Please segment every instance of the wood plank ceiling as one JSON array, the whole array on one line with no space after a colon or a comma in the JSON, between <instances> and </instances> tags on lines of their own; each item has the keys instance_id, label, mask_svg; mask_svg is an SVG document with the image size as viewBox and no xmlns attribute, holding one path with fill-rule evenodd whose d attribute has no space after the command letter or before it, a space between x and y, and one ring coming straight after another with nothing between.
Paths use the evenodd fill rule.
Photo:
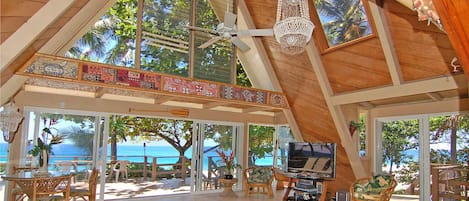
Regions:
<instances>
[{"instance_id":1,"label":"wood plank ceiling","mask_svg":"<svg viewBox=\"0 0 469 201\"><path fill-rule=\"evenodd\" d=\"M317 48L319 61L310 56L306 52L292 57L281 53L280 48L274 37L261 37L261 40L282 90L287 97L293 115L305 141L323 141L336 142L340 145L337 157L337 178L331 191L348 188L351 182L355 180L355 175L351 173L352 165L344 147L349 145L341 141L343 137L338 131L337 125L334 121L335 112L330 110L331 107L352 104L372 107L419 102L428 102L456 98L468 98L467 77L452 72L453 68L450 64L456 54L447 35L435 26L427 26L426 22L417 22L417 14L395 1L385 1L383 7L376 9L375 5L369 6L376 11L367 15L374 18L374 35L364 40L328 50ZM2 88L18 68L56 34L80 9L93 0L76 0L69 8L21 50L12 62L0 67ZM45 5L55 0L2 0L1 11L1 38L2 48L7 40L37 12ZM253 0L244 0L256 28L272 28L275 23L277 6L277 1ZM310 12L316 28L313 34L313 44L324 44L320 40L324 37L315 10L310 6ZM326 76L319 79L312 67L314 63L321 63ZM457 87L451 85L435 86L443 82L441 78L456 79ZM332 94L325 94L322 88L324 84L331 88ZM325 84L319 80L329 80ZM311 0L309 5L313 5Z\"/></svg>"}]
</instances>

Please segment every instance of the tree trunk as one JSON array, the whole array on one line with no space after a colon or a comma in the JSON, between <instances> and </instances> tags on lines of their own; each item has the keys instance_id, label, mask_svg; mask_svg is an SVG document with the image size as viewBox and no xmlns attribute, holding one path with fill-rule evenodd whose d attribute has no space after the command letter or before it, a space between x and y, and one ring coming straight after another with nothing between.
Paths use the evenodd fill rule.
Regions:
<instances>
[{"instance_id":1,"label":"tree trunk","mask_svg":"<svg viewBox=\"0 0 469 201\"><path fill-rule=\"evenodd\" d=\"M111 135L111 162L116 161L117 159L117 137L115 132L114 131Z\"/></svg>"},{"instance_id":2,"label":"tree trunk","mask_svg":"<svg viewBox=\"0 0 469 201\"><path fill-rule=\"evenodd\" d=\"M451 130L451 159L451 163L452 165L456 165L457 163L457 152L456 148L457 134L457 126L455 129L454 126Z\"/></svg>"}]
</instances>

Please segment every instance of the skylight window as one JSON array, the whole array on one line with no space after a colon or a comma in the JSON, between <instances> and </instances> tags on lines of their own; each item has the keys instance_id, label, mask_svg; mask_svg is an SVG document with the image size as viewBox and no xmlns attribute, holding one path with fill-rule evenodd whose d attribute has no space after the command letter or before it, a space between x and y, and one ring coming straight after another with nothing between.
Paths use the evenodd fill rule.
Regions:
<instances>
[{"instance_id":1,"label":"skylight window","mask_svg":"<svg viewBox=\"0 0 469 201\"><path fill-rule=\"evenodd\" d=\"M329 47L336 46L363 37L370 35L372 33L370 23L366 14L366 10L361 0L315 0L314 3L324 31Z\"/></svg>"}]
</instances>

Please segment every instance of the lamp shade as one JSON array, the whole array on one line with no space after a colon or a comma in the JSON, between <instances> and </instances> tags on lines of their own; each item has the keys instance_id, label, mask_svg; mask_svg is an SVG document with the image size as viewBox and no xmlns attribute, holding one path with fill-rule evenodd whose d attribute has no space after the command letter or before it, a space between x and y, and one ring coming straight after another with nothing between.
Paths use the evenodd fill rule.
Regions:
<instances>
[{"instance_id":1,"label":"lamp shade","mask_svg":"<svg viewBox=\"0 0 469 201\"><path fill-rule=\"evenodd\" d=\"M312 33L314 28L314 24L310 21L309 16L309 12L308 5L306 0L279 0L277 10L277 19L276 23L273 28L274 35L277 41L280 45L283 52L290 55L294 55L303 52L306 45L311 38Z\"/></svg>"}]
</instances>

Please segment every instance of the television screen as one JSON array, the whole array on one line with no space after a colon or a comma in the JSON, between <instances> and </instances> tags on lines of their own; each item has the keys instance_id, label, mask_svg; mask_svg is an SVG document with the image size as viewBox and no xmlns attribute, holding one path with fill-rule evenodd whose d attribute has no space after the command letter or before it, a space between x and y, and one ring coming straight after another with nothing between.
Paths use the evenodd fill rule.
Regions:
<instances>
[{"instance_id":1,"label":"television screen","mask_svg":"<svg viewBox=\"0 0 469 201\"><path fill-rule=\"evenodd\" d=\"M303 173L309 175L313 177L330 178L335 178L335 171L336 155L335 157L336 149L336 143L305 142L290 142L288 152L288 172L297 173Z\"/></svg>"}]
</instances>

